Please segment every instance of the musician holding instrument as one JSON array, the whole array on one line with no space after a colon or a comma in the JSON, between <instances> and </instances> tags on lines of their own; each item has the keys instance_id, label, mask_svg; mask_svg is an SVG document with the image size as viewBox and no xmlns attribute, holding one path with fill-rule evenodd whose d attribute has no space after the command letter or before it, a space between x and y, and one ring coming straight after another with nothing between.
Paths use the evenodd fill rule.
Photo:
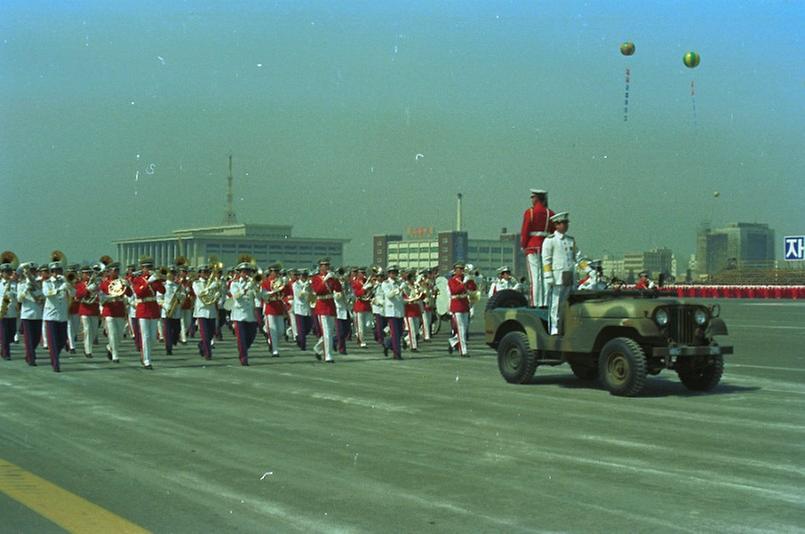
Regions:
<instances>
[{"instance_id":1,"label":"musician holding instrument","mask_svg":"<svg viewBox=\"0 0 805 534\"><path fill-rule=\"evenodd\" d=\"M341 291L334 292L333 297L333 301L336 309L335 324L336 328L335 347L338 353L343 355L347 354L346 344L347 340L351 333L350 322L350 310L351 286L348 279L348 274L343 267L339 267L336 271L336 277L342 288Z\"/></svg>"},{"instance_id":2,"label":"musician holding instrument","mask_svg":"<svg viewBox=\"0 0 805 534\"><path fill-rule=\"evenodd\" d=\"M54 372L60 372L60 351L68 346L68 308L70 301L76 293L72 284L63 274L63 265L58 262L52 262L49 266L51 276L42 282L42 293L46 300L43 311L43 319L52 368Z\"/></svg>"},{"instance_id":3,"label":"musician holding instrument","mask_svg":"<svg viewBox=\"0 0 805 534\"><path fill-rule=\"evenodd\" d=\"M470 293L478 290L474 277L466 276L464 272L466 265L462 262L456 262L454 266L454 274L448 281L448 286L450 293L450 310L454 335L448 340L448 353L458 349L460 357L468 357L467 336L471 306Z\"/></svg>"},{"instance_id":4,"label":"musician holding instrument","mask_svg":"<svg viewBox=\"0 0 805 534\"><path fill-rule=\"evenodd\" d=\"M9 262L0 263L0 354L4 360L11 360L10 346L17 331L18 305L18 289L14 274L16 266ZM4 253L3 260L11 259Z\"/></svg>"},{"instance_id":5,"label":"musician holding instrument","mask_svg":"<svg viewBox=\"0 0 805 534\"><path fill-rule=\"evenodd\" d=\"M312 324L311 313L311 303L313 296L310 285L309 273L308 269L302 269L299 274L299 278L292 284L294 298L293 299L293 316L296 322L296 342L298 347L305 352L306 349L306 337L310 333Z\"/></svg>"},{"instance_id":6,"label":"musician holding instrument","mask_svg":"<svg viewBox=\"0 0 805 534\"><path fill-rule=\"evenodd\" d=\"M26 265L18 282L18 300L21 304L20 315L25 352L26 363L30 366L37 366L36 359L36 348L42 339L42 322L44 303L44 296L42 292L42 282L48 277L48 269L46 265L38 267L31 263Z\"/></svg>"},{"instance_id":7,"label":"musician holding instrument","mask_svg":"<svg viewBox=\"0 0 805 534\"><path fill-rule=\"evenodd\" d=\"M193 312L195 296L192 287L191 268L185 264L179 264L179 278L178 283L180 283L184 289L185 297L181 304L180 320L181 326L180 342L186 345L188 336L194 336L195 332L195 324L193 320Z\"/></svg>"},{"instance_id":8,"label":"musician holding instrument","mask_svg":"<svg viewBox=\"0 0 805 534\"><path fill-rule=\"evenodd\" d=\"M248 366L248 351L256 338L257 330L257 322L254 310L255 296L260 294L262 290L259 282L254 279L254 266L248 262L241 262L236 269L236 275L229 287L229 292L233 300L230 316L236 337L239 359L242 366Z\"/></svg>"},{"instance_id":9,"label":"musician holding instrument","mask_svg":"<svg viewBox=\"0 0 805 534\"><path fill-rule=\"evenodd\" d=\"M351 283L355 300L353 308L357 331L357 340L360 348L367 348L366 337L370 327L372 316L372 306L371 302L376 290L376 287L373 281L367 278L366 267L359 267L357 272Z\"/></svg>"},{"instance_id":10,"label":"musician holding instrument","mask_svg":"<svg viewBox=\"0 0 805 534\"><path fill-rule=\"evenodd\" d=\"M175 279L177 278L178 270L174 265L166 269L165 291L162 301L161 315L163 327L162 328L165 347L167 355L172 355L173 347L180 342L181 326L181 306L185 298L185 288Z\"/></svg>"},{"instance_id":11,"label":"musician holding instrument","mask_svg":"<svg viewBox=\"0 0 805 534\"><path fill-rule=\"evenodd\" d=\"M268 275L263 281L261 286L262 290L261 293L264 303L264 331L267 336L267 342L273 357L279 357L279 348L280 338L284 335L285 325L285 304L283 300L283 291L285 287L285 279L280 274L281 265L277 264L273 264L268 266Z\"/></svg>"},{"instance_id":12,"label":"musician holding instrument","mask_svg":"<svg viewBox=\"0 0 805 534\"><path fill-rule=\"evenodd\" d=\"M192 287L193 291L196 296L193 315L197 323L200 340L198 344L199 354L206 360L210 360L212 356L212 340L215 333L215 324L218 313L217 304L222 291L222 287L219 278L221 269L216 269L214 273L209 265L201 265L198 269L198 279L193 282Z\"/></svg>"},{"instance_id":13,"label":"musician holding instrument","mask_svg":"<svg viewBox=\"0 0 805 534\"><path fill-rule=\"evenodd\" d=\"M154 266L153 259L149 257L143 257L140 261L141 275L133 278L131 282L133 292L136 297L136 308L135 315L140 329L141 363L144 369L153 370L152 360L153 348L157 334L157 323L160 319L161 315L160 307L157 302L157 294L165 292L163 280L158 273L152 272Z\"/></svg>"},{"instance_id":14,"label":"musician holding instrument","mask_svg":"<svg viewBox=\"0 0 805 534\"><path fill-rule=\"evenodd\" d=\"M417 272L412 270L405 275L405 280L402 289L404 304L404 322L406 334L406 346L413 352L418 352L418 333L421 325L422 315L421 303L425 295L417 282Z\"/></svg>"},{"instance_id":15,"label":"musician holding instrument","mask_svg":"<svg viewBox=\"0 0 805 534\"><path fill-rule=\"evenodd\" d=\"M314 348L317 359L321 360L323 356L325 363L334 363L333 352L334 352L333 341L335 334L335 328L336 308L333 294L344 291L340 282L330 270L330 258L321 258L319 262L319 272L311 279L311 288L316 297L315 312L318 323L320 337Z\"/></svg>"},{"instance_id":16,"label":"musician holding instrument","mask_svg":"<svg viewBox=\"0 0 805 534\"><path fill-rule=\"evenodd\" d=\"M102 305L101 314L105 322L108 342L106 348L107 358L115 363L119 363L119 356L123 332L126 325L127 299L133 295L131 287L127 280L120 277L120 265L114 262L107 265L106 276L100 283L100 292Z\"/></svg>"},{"instance_id":17,"label":"musician holding instrument","mask_svg":"<svg viewBox=\"0 0 805 534\"><path fill-rule=\"evenodd\" d=\"M75 298L78 303L78 314L82 326L84 346L84 354L86 358L92 358L93 345L98 333L98 319L100 315L99 298L98 294L100 289L99 270L94 267L84 266L81 270L81 280L75 284L76 295Z\"/></svg>"},{"instance_id":18,"label":"musician holding instrument","mask_svg":"<svg viewBox=\"0 0 805 534\"><path fill-rule=\"evenodd\" d=\"M382 285L386 278L381 266L374 266L372 280L374 293L371 301L372 313L374 317L374 339L380 346L385 346L385 329L386 325L385 314L385 302Z\"/></svg>"},{"instance_id":19,"label":"musician holding instrument","mask_svg":"<svg viewBox=\"0 0 805 534\"><path fill-rule=\"evenodd\" d=\"M289 327L286 332L290 331L291 341L296 342L298 335L298 326L295 319L294 306L293 307L294 299L293 284L299 279L299 271L294 268L288 270L287 274L286 283L282 293L289 324Z\"/></svg>"},{"instance_id":20,"label":"musician holding instrument","mask_svg":"<svg viewBox=\"0 0 805 534\"><path fill-rule=\"evenodd\" d=\"M386 270L387 274L387 278L382 284L382 290L384 301L384 317L390 332L390 337L384 340L384 355L387 356L390 348L393 354L393 359L402 360L402 336L404 312L403 282L398 279L399 267L395 265L389 265Z\"/></svg>"}]
</instances>

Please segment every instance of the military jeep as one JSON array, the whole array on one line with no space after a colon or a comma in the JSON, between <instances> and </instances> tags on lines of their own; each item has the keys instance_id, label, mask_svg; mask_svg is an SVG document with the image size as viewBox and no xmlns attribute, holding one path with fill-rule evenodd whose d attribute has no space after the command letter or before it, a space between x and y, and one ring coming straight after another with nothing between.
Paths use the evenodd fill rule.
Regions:
<instances>
[{"instance_id":1,"label":"military jeep","mask_svg":"<svg viewBox=\"0 0 805 534\"><path fill-rule=\"evenodd\" d=\"M724 356L733 352L732 346L719 344L714 338L728 333L717 304L709 306L695 301L669 297L655 290L608 290L598 291L579 291L572 293L560 310L564 323L560 336L548 336L548 309L527 307L526 298L516 290L500 291L488 300L485 315L485 339L487 344L497 350L500 373L507 382L518 384L529 383L538 366L568 364L578 379L591 381L598 379L613 395L636 396L645 387L647 375L655 375L664 369L674 369L683 384L691 391L707 391L715 387L723 374Z\"/></svg>"}]
</instances>

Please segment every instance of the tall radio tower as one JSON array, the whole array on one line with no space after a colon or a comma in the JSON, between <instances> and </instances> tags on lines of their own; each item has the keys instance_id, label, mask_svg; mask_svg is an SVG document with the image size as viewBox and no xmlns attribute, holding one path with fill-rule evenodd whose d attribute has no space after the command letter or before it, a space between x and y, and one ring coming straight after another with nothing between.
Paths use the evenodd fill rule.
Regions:
<instances>
[{"instance_id":1,"label":"tall radio tower","mask_svg":"<svg viewBox=\"0 0 805 534\"><path fill-rule=\"evenodd\" d=\"M233 207L233 184L232 161L232 155L228 155L229 161L229 172L227 180L227 206L223 222L224 225L232 225L237 224L237 219Z\"/></svg>"}]
</instances>

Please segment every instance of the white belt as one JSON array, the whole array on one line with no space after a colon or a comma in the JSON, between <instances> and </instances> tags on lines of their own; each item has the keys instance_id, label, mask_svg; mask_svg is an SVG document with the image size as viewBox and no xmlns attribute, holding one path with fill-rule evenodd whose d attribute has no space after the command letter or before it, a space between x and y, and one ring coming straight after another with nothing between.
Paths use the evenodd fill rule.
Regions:
<instances>
[{"instance_id":1,"label":"white belt","mask_svg":"<svg viewBox=\"0 0 805 534\"><path fill-rule=\"evenodd\" d=\"M551 235L547 232L537 231L539 232L529 232L528 236L545 237Z\"/></svg>"},{"instance_id":2,"label":"white belt","mask_svg":"<svg viewBox=\"0 0 805 534\"><path fill-rule=\"evenodd\" d=\"M137 299L135 300L135 304L138 304L152 302L156 302L156 298L154 297L145 297L147 298Z\"/></svg>"},{"instance_id":3,"label":"white belt","mask_svg":"<svg viewBox=\"0 0 805 534\"><path fill-rule=\"evenodd\" d=\"M451 299L468 299L469 297L470 296L466 293L462 294L451 295Z\"/></svg>"},{"instance_id":4,"label":"white belt","mask_svg":"<svg viewBox=\"0 0 805 534\"><path fill-rule=\"evenodd\" d=\"M326 300L335 298L333 296L333 295L318 295L316 296L317 300Z\"/></svg>"}]
</instances>

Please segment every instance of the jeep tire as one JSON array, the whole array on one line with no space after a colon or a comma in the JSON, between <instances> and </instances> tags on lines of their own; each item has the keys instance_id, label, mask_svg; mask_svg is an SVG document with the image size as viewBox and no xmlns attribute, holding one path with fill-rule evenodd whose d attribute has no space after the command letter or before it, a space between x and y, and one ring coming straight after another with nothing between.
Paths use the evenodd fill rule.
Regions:
<instances>
[{"instance_id":1,"label":"jeep tire","mask_svg":"<svg viewBox=\"0 0 805 534\"><path fill-rule=\"evenodd\" d=\"M530 349L527 336L523 333L518 331L514 331L506 334L501 340L498 345L498 364L500 372L503 377L507 382L515 384L525 384L529 382L535 373L537 366L537 353Z\"/></svg>"},{"instance_id":2,"label":"jeep tire","mask_svg":"<svg viewBox=\"0 0 805 534\"><path fill-rule=\"evenodd\" d=\"M677 362L677 373L681 381L689 391L708 391L712 389L719 383L723 373L724 363L722 354L706 358L689 358L681 362Z\"/></svg>"},{"instance_id":3,"label":"jeep tire","mask_svg":"<svg viewBox=\"0 0 805 534\"><path fill-rule=\"evenodd\" d=\"M507 289L496 292L487 302L485 310L489 311L498 308L516 308L528 306L528 302L525 296L521 292L511 289Z\"/></svg>"},{"instance_id":4,"label":"jeep tire","mask_svg":"<svg viewBox=\"0 0 805 534\"><path fill-rule=\"evenodd\" d=\"M599 360L599 373L602 384L609 390L612 395L625 396L636 396L643 388L646 381L646 358L643 350L638 343L632 339L624 337L619 337L611 340L605 344L600 353Z\"/></svg>"}]
</instances>

